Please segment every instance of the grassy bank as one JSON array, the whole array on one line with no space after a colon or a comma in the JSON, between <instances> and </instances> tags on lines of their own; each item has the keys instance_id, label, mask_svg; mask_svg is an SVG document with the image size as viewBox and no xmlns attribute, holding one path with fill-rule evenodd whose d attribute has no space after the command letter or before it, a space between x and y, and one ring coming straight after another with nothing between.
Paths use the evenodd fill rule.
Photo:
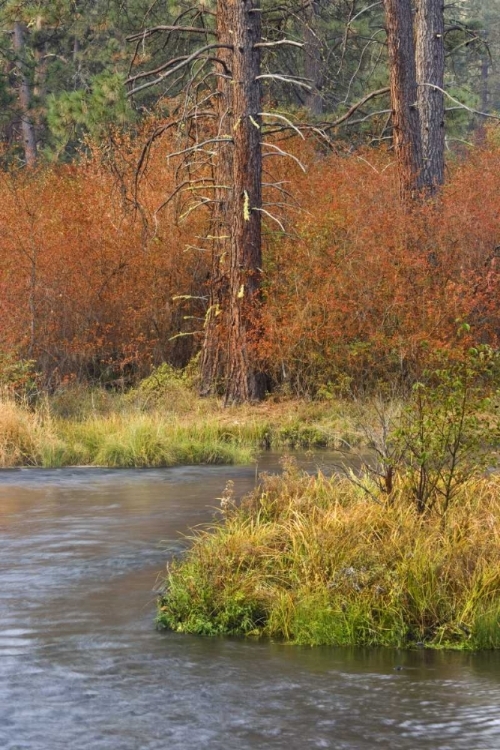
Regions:
<instances>
[{"instance_id":1,"label":"grassy bank","mask_svg":"<svg viewBox=\"0 0 500 750\"><path fill-rule=\"evenodd\" d=\"M79 388L69 389L42 399L33 407L24 406L12 399L0 398L0 467L28 466L59 467L71 465L95 465L115 467L150 467L205 463L247 463L262 448L282 448L337 447L361 442L363 437L355 425L354 413L350 404L329 404L292 401L226 408L216 399L199 399L191 388L179 384L161 391L161 395L139 389L125 394Z\"/></svg>"},{"instance_id":2,"label":"grassy bank","mask_svg":"<svg viewBox=\"0 0 500 750\"><path fill-rule=\"evenodd\" d=\"M185 558L169 567L165 594L159 603L158 620L161 625L180 632L261 636L310 645L379 645L407 648L416 645L473 649L500 648L500 478L479 476L464 483L445 517L419 514L408 495L409 487L404 477L396 484L391 505L377 503L347 478L310 477L300 472L290 463L282 477L266 476L260 488L236 509L228 494L222 501L225 519L214 527L197 533Z\"/></svg>"}]
</instances>

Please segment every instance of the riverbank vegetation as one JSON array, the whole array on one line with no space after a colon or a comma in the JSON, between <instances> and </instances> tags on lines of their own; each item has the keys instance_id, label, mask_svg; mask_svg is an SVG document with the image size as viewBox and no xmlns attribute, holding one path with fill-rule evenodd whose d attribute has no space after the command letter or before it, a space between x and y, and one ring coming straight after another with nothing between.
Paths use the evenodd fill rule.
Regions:
<instances>
[{"instance_id":1,"label":"riverbank vegetation","mask_svg":"<svg viewBox=\"0 0 500 750\"><path fill-rule=\"evenodd\" d=\"M449 178L437 202L418 204L409 213L400 205L391 152L384 149L360 150L353 158L342 150L330 154L312 141L290 141L286 147L308 167L307 180L294 160L277 164L276 179L285 181L300 210L288 211L289 231L266 233L260 339L254 350L271 391L290 396L329 398L372 391L380 381L404 387L415 381L439 351L453 351L465 341L456 334L467 323L469 344L487 343L496 348L499 328L498 209L496 197L500 192L498 129L493 128L476 150L450 157ZM1 361L34 361L40 387L51 392L79 381L116 390L130 389L164 362L179 370L187 366L200 349L204 334L209 268L207 254L196 247L196 236L205 232L208 217L199 211L187 222L178 222L171 204L158 214L158 200L174 183L173 167L166 157L175 144L163 139L151 149L145 180L139 185L140 212L134 201L134 176L144 137L155 127L153 122L137 138L122 136L111 149L94 145L78 164L40 169L39 173L0 174L0 223L2 227L2 251L0 261Z\"/></svg>"},{"instance_id":2,"label":"riverbank vegetation","mask_svg":"<svg viewBox=\"0 0 500 750\"><path fill-rule=\"evenodd\" d=\"M498 476L473 477L462 484L453 504L444 515L419 513L412 494L412 476L399 477L390 502L376 502L359 486L345 477L308 476L288 461L283 476L263 476L261 485L238 508L231 504L230 490L221 500L226 521L196 533L185 559L170 565L164 596L159 600L158 624L178 631L209 635L224 634L268 637L306 645L353 645L407 647L415 646L478 649L500 648L500 482ZM374 486L372 476L360 477Z\"/></svg>"},{"instance_id":3,"label":"riverbank vegetation","mask_svg":"<svg viewBox=\"0 0 500 750\"><path fill-rule=\"evenodd\" d=\"M176 464L246 462L261 449L324 447L342 450L335 478L307 477L288 464L283 478L265 478L260 488L237 509L229 488L222 498L223 522L211 533L201 533L184 561L172 567L159 621L174 629L205 633L258 634L305 643L409 644L498 647L498 478L490 473L498 445L497 388L500 377L500 285L498 71L493 63L500 44L492 2L458 4L396 2L271 4L262 15L260 3L216 2L213 8L133 1L125 14L122 3L95 3L75 16L68 3L5 4L1 12L4 56L0 62L0 357L0 466L168 466ZM356 457L357 472L341 469Z\"/></svg>"},{"instance_id":4,"label":"riverbank vegetation","mask_svg":"<svg viewBox=\"0 0 500 750\"><path fill-rule=\"evenodd\" d=\"M360 469L338 465L332 476L306 474L290 459L285 460L283 476L262 476L260 485L238 505L230 483L220 499L222 518L213 527L196 533L185 558L169 567L164 595L159 600L158 623L176 631L209 634L267 636L301 644L415 646L500 649L500 479L493 472L498 441L495 382L496 354L485 348L469 351L465 360L427 373L402 404L380 399L375 410L378 421L359 425L371 439Z\"/></svg>"},{"instance_id":5,"label":"riverbank vegetation","mask_svg":"<svg viewBox=\"0 0 500 750\"><path fill-rule=\"evenodd\" d=\"M356 421L360 407L353 403L288 400L225 408L217 398L201 399L186 379L163 366L139 386L125 393L114 393L101 388L93 389L83 386L73 386L61 389L52 395L38 395L33 404L24 396L20 399L6 391L0 401L0 467L29 466L58 467L72 465L102 465L114 467L151 467L201 463L249 463L263 449L345 448L367 443ZM368 403L363 410L367 416L371 408Z\"/></svg>"}]
</instances>

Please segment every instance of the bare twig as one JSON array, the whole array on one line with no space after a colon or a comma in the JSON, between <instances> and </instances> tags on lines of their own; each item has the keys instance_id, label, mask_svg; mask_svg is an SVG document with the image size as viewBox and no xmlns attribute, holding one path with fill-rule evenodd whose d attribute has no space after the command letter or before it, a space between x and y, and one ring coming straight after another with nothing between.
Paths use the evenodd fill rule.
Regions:
<instances>
[{"instance_id":1,"label":"bare twig","mask_svg":"<svg viewBox=\"0 0 500 750\"><path fill-rule=\"evenodd\" d=\"M252 210L260 212L264 214L274 221L279 225L281 230L285 233L286 232L285 228L283 224L280 220L265 209L261 207L252 207Z\"/></svg>"},{"instance_id":2,"label":"bare twig","mask_svg":"<svg viewBox=\"0 0 500 750\"><path fill-rule=\"evenodd\" d=\"M268 79L279 80L286 83L290 83L304 88L308 90L312 90L312 87L308 84L303 81L311 79L306 79L302 80L294 77L276 74L260 74L262 75L256 76L256 80Z\"/></svg>"},{"instance_id":3,"label":"bare twig","mask_svg":"<svg viewBox=\"0 0 500 750\"><path fill-rule=\"evenodd\" d=\"M368 94L352 106L350 108L347 112L336 120L330 123L323 123L322 126L325 131L337 127L350 118L355 111L372 99L386 94L390 91L390 87L384 87Z\"/></svg>"},{"instance_id":4,"label":"bare twig","mask_svg":"<svg viewBox=\"0 0 500 750\"><path fill-rule=\"evenodd\" d=\"M179 60L178 64L167 70L157 78L134 88L126 96L130 97L142 90L156 85L193 61L201 56L205 52L210 50L223 48L228 49L232 49L232 45L212 44L201 47L190 55L170 61L161 67L164 69L174 62ZM141 73L128 79L125 83L131 83L141 77L156 74L154 72Z\"/></svg>"},{"instance_id":5,"label":"bare twig","mask_svg":"<svg viewBox=\"0 0 500 750\"><path fill-rule=\"evenodd\" d=\"M500 121L500 116L483 112L469 107L461 102L457 99L450 95L447 91L435 84L425 83L421 83L420 86L426 86L439 91L442 93L453 102L471 113L484 117L494 119Z\"/></svg>"},{"instance_id":6,"label":"bare twig","mask_svg":"<svg viewBox=\"0 0 500 750\"><path fill-rule=\"evenodd\" d=\"M275 113L260 112L258 116L265 117L274 117L280 120L282 120L286 123L288 127L295 131L303 140L305 139L303 135L300 131L288 118L283 115Z\"/></svg>"},{"instance_id":7,"label":"bare twig","mask_svg":"<svg viewBox=\"0 0 500 750\"><path fill-rule=\"evenodd\" d=\"M253 45L255 49L256 48L267 48L285 45L293 46L301 48L305 45L303 43L291 40L285 39L276 41L272 42L259 42Z\"/></svg>"},{"instance_id":8,"label":"bare twig","mask_svg":"<svg viewBox=\"0 0 500 750\"><path fill-rule=\"evenodd\" d=\"M142 41L157 33L171 32L186 33L193 33L205 35L208 34L216 36L216 32L204 27L183 26L167 25L162 25L150 28L149 28L137 33L130 35L125 39L130 42L137 41Z\"/></svg>"},{"instance_id":9,"label":"bare twig","mask_svg":"<svg viewBox=\"0 0 500 750\"><path fill-rule=\"evenodd\" d=\"M290 153L285 151L280 148L275 144L269 143L265 143L266 147L275 149L275 150L279 155L291 158L297 163L304 173L308 172L305 167L299 159ZM275 155L277 154L266 153L268 154L263 154L263 157L268 156Z\"/></svg>"}]
</instances>

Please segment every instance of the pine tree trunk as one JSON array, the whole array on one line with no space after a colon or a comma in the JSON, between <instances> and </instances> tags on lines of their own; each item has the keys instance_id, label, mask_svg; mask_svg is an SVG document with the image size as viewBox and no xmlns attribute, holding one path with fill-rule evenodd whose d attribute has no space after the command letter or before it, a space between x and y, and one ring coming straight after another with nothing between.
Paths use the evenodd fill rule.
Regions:
<instances>
[{"instance_id":1,"label":"pine tree trunk","mask_svg":"<svg viewBox=\"0 0 500 750\"><path fill-rule=\"evenodd\" d=\"M418 92L418 105L421 130L423 157L423 178L425 189L432 195L444 181L444 158L445 138L444 115L444 96L442 92L444 85L445 53L444 46L444 7L443 0L418 0L416 8L416 61Z\"/></svg>"},{"instance_id":2,"label":"pine tree trunk","mask_svg":"<svg viewBox=\"0 0 500 750\"><path fill-rule=\"evenodd\" d=\"M208 394L222 389L226 403L260 400L265 393L265 381L256 364L254 348L259 331L259 317L261 270L261 207L262 159L260 126L261 88L257 77L260 72L260 53L255 44L261 40L261 22L258 0L219 0L217 10L218 42L233 46L225 60L230 71L230 76L221 71L222 75L219 79L219 134L228 138L228 145L221 144L215 175L217 203L212 224L213 250L210 303L206 322L201 368L201 393Z\"/></svg>"},{"instance_id":3,"label":"pine tree trunk","mask_svg":"<svg viewBox=\"0 0 500 750\"><path fill-rule=\"evenodd\" d=\"M413 29L412 6L411 0L384 0L390 73L393 137L399 176L401 196L404 202L417 196L423 187L423 157L419 114L417 106L417 86Z\"/></svg>"},{"instance_id":4,"label":"pine tree trunk","mask_svg":"<svg viewBox=\"0 0 500 750\"><path fill-rule=\"evenodd\" d=\"M319 5L318 0L309 0L304 10L305 23L304 38L304 71L306 79L308 79L311 90L307 94L305 104L312 115L321 115L323 110L323 102L321 91L323 81L321 51L321 42L317 32L319 9Z\"/></svg>"},{"instance_id":5,"label":"pine tree trunk","mask_svg":"<svg viewBox=\"0 0 500 750\"><path fill-rule=\"evenodd\" d=\"M37 159L37 151L35 129L30 115L31 95L31 91L29 82L25 68L25 47L23 29L20 22L16 21L14 25L13 44L16 57L16 66L19 83L18 87L19 103L21 115L21 129L26 165L29 167L34 167Z\"/></svg>"}]
</instances>

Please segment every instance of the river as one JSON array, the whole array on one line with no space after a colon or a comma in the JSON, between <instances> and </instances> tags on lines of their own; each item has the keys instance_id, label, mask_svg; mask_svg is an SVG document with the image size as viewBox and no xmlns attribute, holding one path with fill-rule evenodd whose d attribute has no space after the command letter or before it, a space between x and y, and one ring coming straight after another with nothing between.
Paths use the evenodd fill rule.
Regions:
<instances>
[{"instance_id":1,"label":"river","mask_svg":"<svg viewBox=\"0 0 500 750\"><path fill-rule=\"evenodd\" d=\"M248 490L255 483L254 467L198 467L143 471L84 469L44 470L8 470L0 472L0 747L4 750L304 750L315 748L338 750L460 750L500 750L500 655L322 648L310 649L231 639L212 639L157 632L154 627L155 585L167 559L186 546L182 534L197 523L209 521L227 478L234 480L238 493Z\"/></svg>"}]
</instances>

